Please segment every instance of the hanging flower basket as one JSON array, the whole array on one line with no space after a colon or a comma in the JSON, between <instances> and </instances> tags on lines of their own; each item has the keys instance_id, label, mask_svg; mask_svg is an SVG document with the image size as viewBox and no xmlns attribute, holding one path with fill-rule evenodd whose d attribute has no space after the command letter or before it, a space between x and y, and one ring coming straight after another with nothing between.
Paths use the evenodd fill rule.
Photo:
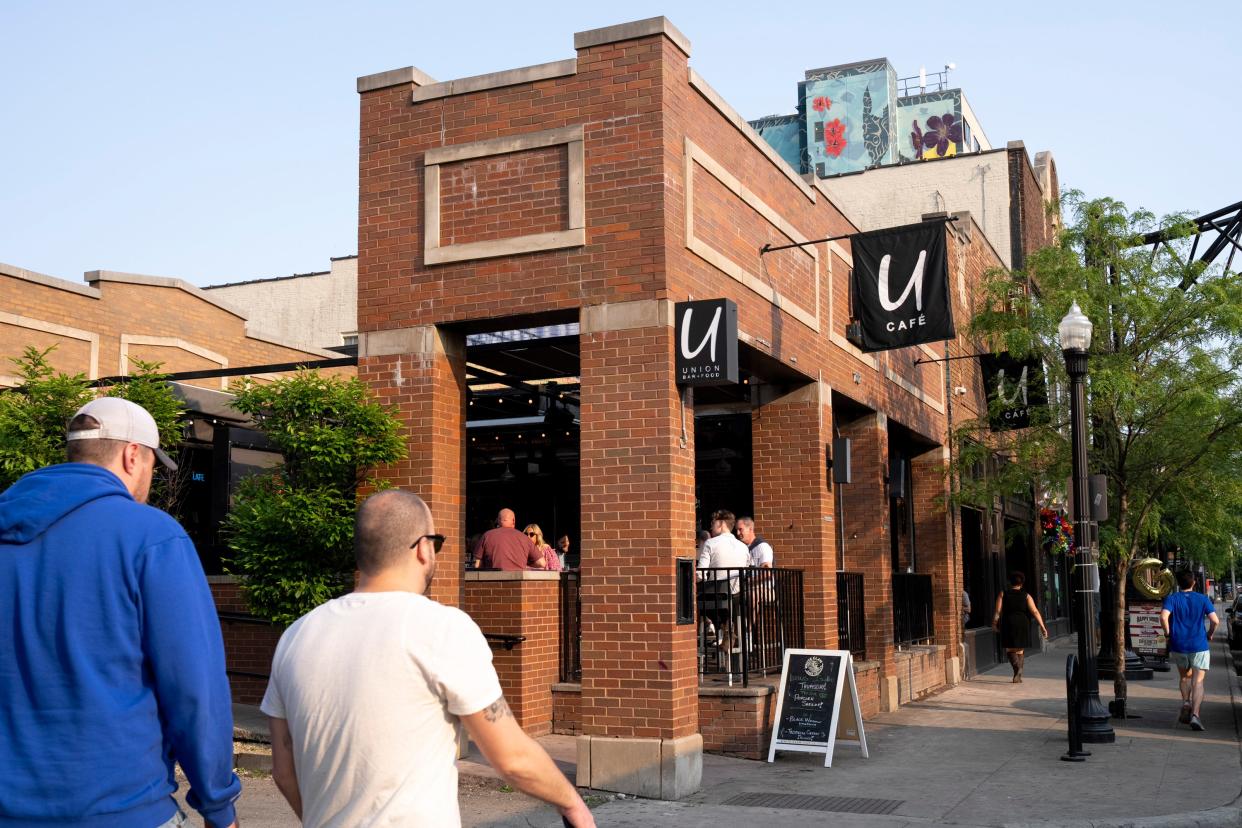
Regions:
<instances>
[{"instance_id":1,"label":"hanging flower basket","mask_svg":"<svg viewBox=\"0 0 1242 828\"><path fill-rule=\"evenodd\" d=\"M1074 547L1073 526L1062 513L1048 509L1040 509L1040 520L1042 531L1041 545L1052 554L1061 555L1070 553Z\"/></svg>"}]
</instances>

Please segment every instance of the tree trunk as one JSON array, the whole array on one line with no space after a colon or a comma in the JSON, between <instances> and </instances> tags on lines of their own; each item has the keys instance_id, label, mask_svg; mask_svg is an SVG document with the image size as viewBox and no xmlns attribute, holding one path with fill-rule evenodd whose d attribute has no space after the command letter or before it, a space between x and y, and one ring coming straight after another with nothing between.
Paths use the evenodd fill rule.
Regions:
<instances>
[{"instance_id":1,"label":"tree trunk","mask_svg":"<svg viewBox=\"0 0 1242 828\"><path fill-rule=\"evenodd\" d=\"M1126 585L1131 559L1130 555L1123 555L1114 563L1114 569L1117 576L1115 613L1114 650L1114 694L1116 699L1124 701L1127 697L1126 660L1126 628L1127 618Z\"/></svg>"},{"instance_id":2,"label":"tree trunk","mask_svg":"<svg viewBox=\"0 0 1242 828\"><path fill-rule=\"evenodd\" d=\"M1133 550L1127 549L1125 554L1118 554L1114 567L1117 579L1115 610L1114 651L1114 694L1116 699L1123 702L1127 699L1128 689L1125 672L1126 654L1125 639L1126 625L1126 582ZM1119 539L1126 539L1128 530L1128 500L1124 489L1119 492L1117 522Z\"/></svg>"}]
</instances>

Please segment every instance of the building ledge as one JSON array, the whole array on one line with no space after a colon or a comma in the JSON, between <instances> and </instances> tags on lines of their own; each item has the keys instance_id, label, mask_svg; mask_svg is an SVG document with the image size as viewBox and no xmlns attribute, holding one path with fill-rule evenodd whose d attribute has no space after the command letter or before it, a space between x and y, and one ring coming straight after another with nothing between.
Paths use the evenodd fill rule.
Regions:
<instances>
[{"instance_id":1,"label":"building ledge","mask_svg":"<svg viewBox=\"0 0 1242 828\"><path fill-rule=\"evenodd\" d=\"M421 70L413 66L400 68L363 76L357 78L357 92L361 94L379 89L406 84L414 84L418 86L426 86L436 84L436 80Z\"/></svg>"},{"instance_id":2,"label":"building ledge","mask_svg":"<svg viewBox=\"0 0 1242 828\"><path fill-rule=\"evenodd\" d=\"M577 74L577 61L575 57L570 59L458 79L421 86L413 90L412 99L415 103L479 91L506 87Z\"/></svg>"},{"instance_id":3,"label":"building ledge","mask_svg":"<svg viewBox=\"0 0 1242 828\"><path fill-rule=\"evenodd\" d=\"M493 571L475 570L465 572L465 581L469 582L474 581L559 581L561 573L557 571L539 570L505 571Z\"/></svg>"},{"instance_id":4,"label":"building ledge","mask_svg":"<svg viewBox=\"0 0 1242 828\"><path fill-rule=\"evenodd\" d=\"M688 57L691 53L691 41L665 17L660 16L574 33L574 49L579 50L601 45L646 37L659 34L666 36Z\"/></svg>"}]
</instances>

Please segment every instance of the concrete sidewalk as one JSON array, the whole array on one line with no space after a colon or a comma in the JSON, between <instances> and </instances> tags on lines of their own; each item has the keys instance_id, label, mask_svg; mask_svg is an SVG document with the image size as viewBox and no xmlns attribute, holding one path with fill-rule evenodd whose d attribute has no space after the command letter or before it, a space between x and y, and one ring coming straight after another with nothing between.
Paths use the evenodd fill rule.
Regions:
<instances>
[{"instance_id":1,"label":"concrete sidewalk","mask_svg":"<svg viewBox=\"0 0 1242 828\"><path fill-rule=\"evenodd\" d=\"M1242 827L1242 754L1239 737L1242 715L1242 692L1222 637L1214 643L1202 718L1207 732L1196 733L1177 723L1180 701L1175 671L1129 685L1130 711L1143 717L1114 723L1116 745L1087 746L1094 753L1084 764L1058 761L1066 746L1064 683L1065 658L1076 646L1071 638L1052 643L1047 654L1027 656L1025 683L1011 684L1007 665L931 697L865 723L871 758L864 761L855 747L837 747L833 769L822 768L823 756L781 753L773 764L705 755L702 791L678 803L615 798L594 806L600 826L679 826L683 828L727 828L735 826L775 828L811 824L859 828L941 825L1209 828ZM484 760L474 752L458 763L463 777L461 800L464 825L494 828L555 828L562 823L553 810L502 786ZM540 740L570 778L574 779L575 743L573 737L553 736ZM264 808L263 780L248 780L241 805ZM239 708L238 725L263 734L267 724L250 709ZM850 804L881 811L869 814L814 809ZM746 794L768 796L758 807L739 804ZM1111 681L1100 687L1104 701L1112 699ZM247 820L251 826L287 823ZM827 798L856 798L853 804Z\"/></svg>"},{"instance_id":2,"label":"concrete sidewalk","mask_svg":"<svg viewBox=\"0 0 1242 828\"><path fill-rule=\"evenodd\" d=\"M1116 745L1087 746L1094 753L1084 764L1059 761L1066 748L1064 677L1066 656L1076 648L1072 638L1053 643L1046 655L1028 655L1025 683L1012 685L1007 665L866 724L871 759L864 760L855 748L838 747L831 770L822 767L823 756L783 753L771 764L714 756L705 756L703 789L682 803L617 798L594 809L600 826L671 826L713 828L762 825L766 828L811 824L864 828L937 825L984 826L1077 826L1099 828L1151 826L1242 827L1242 756L1239 735L1242 695L1222 638L1214 643L1202 718L1207 731L1199 734L1176 722L1181 703L1175 670L1129 686L1130 711L1143 717L1114 722ZM555 813L528 802L509 818L472 821L470 825L558 827ZM872 800L853 803L889 811L881 816L806 809L811 806L843 803L792 799L796 796ZM543 741L566 771L572 769L573 739L552 736ZM747 807L737 801L746 793L786 797L781 807ZM491 771L473 755L460 763L463 775L487 774ZM1111 680L1101 685L1101 698L1112 698Z\"/></svg>"}]
</instances>

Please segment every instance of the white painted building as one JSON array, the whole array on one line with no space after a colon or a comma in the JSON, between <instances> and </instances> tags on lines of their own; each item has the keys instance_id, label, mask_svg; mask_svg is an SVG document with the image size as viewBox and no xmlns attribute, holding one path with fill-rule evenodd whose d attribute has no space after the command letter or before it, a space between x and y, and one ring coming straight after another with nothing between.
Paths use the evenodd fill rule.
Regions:
<instances>
[{"instance_id":1,"label":"white painted building","mask_svg":"<svg viewBox=\"0 0 1242 828\"><path fill-rule=\"evenodd\" d=\"M357 257L352 255L330 259L330 269L326 271L208 286L202 289L213 296L245 310L249 320L261 328L284 340L318 348L337 348L357 343Z\"/></svg>"},{"instance_id":2,"label":"white painted building","mask_svg":"<svg viewBox=\"0 0 1242 828\"><path fill-rule=\"evenodd\" d=\"M1021 267L1022 251L1030 249L1028 237L1033 234L1040 243L1050 242L1029 205L1024 215L1022 204L1026 188L1036 186L1041 206L1058 196L1055 165L1050 152L1040 152L1032 164L1021 141L1012 141L1006 148L954 155L950 157L877 167L859 172L817 179L819 186L858 227L867 230L918 222L928 213L967 211L973 216L1006 267Z\"/></svg>"}]
</instances>

